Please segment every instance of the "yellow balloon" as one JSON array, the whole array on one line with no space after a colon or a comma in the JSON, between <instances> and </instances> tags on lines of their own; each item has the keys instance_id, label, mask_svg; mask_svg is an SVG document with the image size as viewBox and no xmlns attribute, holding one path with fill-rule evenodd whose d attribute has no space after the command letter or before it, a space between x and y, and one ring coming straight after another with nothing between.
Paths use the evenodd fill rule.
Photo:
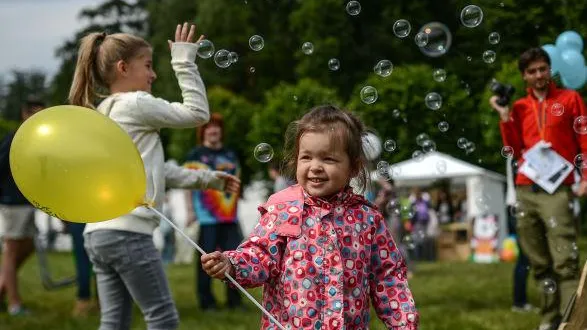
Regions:
<instances>
[{"instance_id":1,"label":"yellow balloon","mask_svg":"<svg viewBox=\"0 0 587 330\"><path fill-rule=\"evenodd\" d=\"M32 204L49 214L67 221L84 223L97 222L112 219L128 213L138 206L144 204L146 189L146 176L143 162L137 149L129 135L111 119L94 110L78 106L62 105L49 108L39 112L24 122L17 131L10 149L10 167L16 183L23 194Z\"/></svg>"}]
</instances>

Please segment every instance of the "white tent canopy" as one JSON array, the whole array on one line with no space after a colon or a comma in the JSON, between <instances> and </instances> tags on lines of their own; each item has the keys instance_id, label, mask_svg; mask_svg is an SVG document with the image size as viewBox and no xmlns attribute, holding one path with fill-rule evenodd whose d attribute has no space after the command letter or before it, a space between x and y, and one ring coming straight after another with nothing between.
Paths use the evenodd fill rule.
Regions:
<instances>
[{"instance_id":1,"label":"white tent canopy","mask_svg":"<svg viewBox=\"0 0 587 330\"><path fill-rule=\"evenodd\" d=\"M426 186L437 180L444 179L449 179L452 183L465 184L467 196L467 218L470 219L480 215L490 213L498 216L500 227L500 233L499 238L500 242L507 236L507 223L505 197L505 176L485 169L439 152L429 152L418 158L414 158L391 165L390 172L397 187L408 186Z\"/></svg>"}]
</instances>

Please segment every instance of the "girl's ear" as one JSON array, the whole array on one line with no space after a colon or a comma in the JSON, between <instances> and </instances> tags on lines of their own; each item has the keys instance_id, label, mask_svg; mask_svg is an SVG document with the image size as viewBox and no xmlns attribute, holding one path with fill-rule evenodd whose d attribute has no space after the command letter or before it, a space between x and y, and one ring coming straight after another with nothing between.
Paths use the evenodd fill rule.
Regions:
<instances>
[{"instance_id":1,"label":"girl's ear","mask_svg":"<svg viewBox=\"0 0 587 330\"><path fill-rule=\"evenodd\" d=\"M115 67L118 74L124 76L127 74L128 70L127 64L122 60L118 60L120 61L117 61Z\"/></svg>"}]
</instances>

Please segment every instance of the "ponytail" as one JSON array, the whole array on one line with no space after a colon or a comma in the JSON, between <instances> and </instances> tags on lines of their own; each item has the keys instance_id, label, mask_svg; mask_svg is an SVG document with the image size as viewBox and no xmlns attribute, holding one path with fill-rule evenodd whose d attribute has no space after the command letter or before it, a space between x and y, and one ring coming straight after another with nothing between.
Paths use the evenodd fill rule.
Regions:
<instances>
[{"instance_id":1,"label":"ponytail","mask_svg":"<svg viewBox=\"0 0 587 330\"><path fill-rule=\"evenodd\" d=\"M99 84L103 82L103 77L99 77L99 71L97 67L97 57L100 45L106 37L106 33L102 33L94 32L82 38L80 46L74 75L68 98L70 104L94 109L94 103L96 95L96 89Z\"/></svg>"}]
</instances>

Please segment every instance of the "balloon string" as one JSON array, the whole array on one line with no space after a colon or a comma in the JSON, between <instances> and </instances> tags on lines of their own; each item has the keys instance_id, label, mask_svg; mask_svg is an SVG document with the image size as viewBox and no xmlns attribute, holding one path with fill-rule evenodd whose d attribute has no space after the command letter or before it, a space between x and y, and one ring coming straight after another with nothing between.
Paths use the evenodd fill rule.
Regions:
<instances>
[{"instance_id":1,"label":"balloon string","mask_svg":"<svg viewBox=\"0 0 587 330\"><path fill-rule=\"evenodd\" d=\"M248 298L274 323L282 330L286 329L252 296L234 279L226 272L223 274ZM202 254L206 254L206 252L186 234L174 223L170 220L163 214L147 203L145 203L145 206L157 214L160 218L164 220L173 228L179 233L198 251Z\"/></svg>"}]
</instances>

